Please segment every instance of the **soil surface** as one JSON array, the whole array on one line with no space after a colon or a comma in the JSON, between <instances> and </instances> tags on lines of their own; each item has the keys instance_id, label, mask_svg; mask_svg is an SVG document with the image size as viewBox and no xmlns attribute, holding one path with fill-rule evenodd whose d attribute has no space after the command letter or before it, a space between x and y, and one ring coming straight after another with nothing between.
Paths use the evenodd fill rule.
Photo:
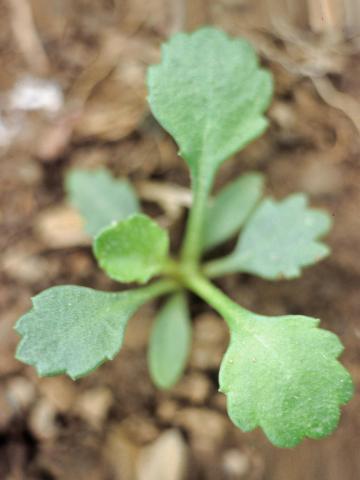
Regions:
<instances>
[{"instance_id":1,"label":"soil surface","mask_svg":"<svg viewBox=\"0 0 360 480\"><path fill-rule=\"evenodd\" d=\"M249 276L232 275L218 283L232 297L246 307L265 314L303 314L320 318L323 326L339 335L345 347L343 362L349 368L357 385L360 379L360 203L359 132L360 64L357 44L341 35L317 35L289 21L280 28L256 1L76 0L8 0L0 3L0 267L0 479L9 480L201 480L354 480L360 478L360 401L358 393L343 412L339 428L331 437L321 441L306 441L292 451L272 447L260 431L244 434L233 426L226 415L225 398L217 390L218 367L229 337L222 319L195 297L190 298L195 332L191 356L184 379L169 392L159 392L151 385L146 364L147 341L156 305L146 306L131 320L122 353L89 376L75 383L64 377L39 379L33 370L13 359L18 338L13 329L16 319L30 307L30 297L48 287L60 284L75 284L113 291L119 288L97 268L77 214L66 204L63 186L64 175L70 168L105 166L118 176L128 177L135 184L147 212L171 230L173 251L178 247L185 220L189 183L188 173L172 141L149 115L144 80L147 65L159 61L159 44L172 33L210 23L251 40L274 75L277 93L269 113L271 125L266 134L224 165L218 177L216 189L243 172L254 170L267 174L267 193L278 198L302 190L310 196L312 205L327 209L334 217L334 227L328 238L333 255L305 272L301 279L271 283ZM28 76L49 81L53 92L40 110L31 110L28 99L17 105L11 93ZM231 242L215 252L222 255L232 247Z\"/></svg>"}]
</instances>

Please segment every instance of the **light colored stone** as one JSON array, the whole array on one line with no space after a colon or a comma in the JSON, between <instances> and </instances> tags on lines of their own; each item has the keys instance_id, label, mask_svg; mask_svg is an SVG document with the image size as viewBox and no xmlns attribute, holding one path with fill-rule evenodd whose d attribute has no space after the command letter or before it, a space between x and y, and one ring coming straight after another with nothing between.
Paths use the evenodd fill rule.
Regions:
<instances>
[{"instance_id":1,"label":"light colored stone","mask_svg":"<svg viewBox=\"0 0 360 480\"><path fill-rule=\"evenodd\" d=\"M142 449L138 460L136 480L184 480L187 472L188 462L188 456L187 447L179 431L174 429L166 431L153 443Z\"/></svg>"},{"instance_id":2,"label":"light colored stone","mask_svg":"<svg viewBox=\"0 0 360 480\"><path fill-rule=\"evenodd\" d=\"M86 391L79 396L74 409L76 413L95 429L100 428L103 424L110 408L113 402L113 396L110 389L102 387L103 388L96 388Z\"/></svg>"},{"instance_id":3,"label":"light colored stone","mask_svg":"<svg viewBox=\"0 0 360 480\"><path fill-rule=\"evenodd\" d=\"M245 478L245 476L249 471L251 466L249 457L238 449L230 449L225 451L222 457L222 462L223 468L227 478L236 479Z\"/></svg>"},{"instance_id":4,"label":"light colored stone","mask_svg":"<svg viewBox=\"0 0 360 480\"><path fill-rule=\"evenodd\" d=\"M111 428L107 435L105 442L104 455L114 475L114 480L136 480L136 476L135 472L139 450L138 446L130 440L122 425L116 425Z\"/></svg>"},{"instance_id":5,"label":"light colored stone","mask_svg":"<svg viewBox=\"0 0 360 480\"><path fill-rule=\"evenodd\" d=\"M35 221L35 231L43 242L50 248L66 248L76 246L86 246L91 244L91 240L84 230L83 220L77 212L69 206L65 205L62 205L58 207L52 207L40 214Z\"/></svg>"},{"instance_id":6,"label":"light colored stone","mask_svg":"<svg viewBox=\"0 0 360 480\"><path fill-rule=\"evenodd\" d=\"M127 436L133 441L138 444L145 444L153 441L157 438L159 434L159 430L153 418L140 414L134 414L127 417L121 424L122 427Z\"/></svg>"},{"instance_id":7,"label":"light colored stone","mask_svg":"<svg viewBox=\"0 0 360 480\"><path fill-rule=\"evenodd\" d=\"M5 273L11 278L28 284L32 284L35 282L41 281L47 273L47 263L45 259L43 259L36 255L32 255L21 249L12 249L5 253L1 260L2 267Z\"/></svg>"},{"instance_id":8,"label":"light colored stone","mask_svg":"<svg viewBox=\"0 0 360 480\"><path fill-rule=\"evenodd\" d=\"M190 407L191 408L184 408L177 413L174 418L174 424L183 428L189 433L191 445L198 453L208 455L215 450L221 448L222 445L226 437L227 432L231 425L229 421L226 417L219 413L210 409Z\"/></svg>"},{"instance_id":9,"label":"light colored stone","mask_svg":"<svg viewBox=\"0 0 360 480\"><path fill-rule=\"evenodd\" d=\"M6 393L8 400L11 404L15 410L24 410L28 408L33 402L35 398L36 392L35 386L25 377L18 376L11 379L7 384Z\"/></svg>"},{"instance_id":10,"label":"light colored stone","mask_svg":"<svg viewBox=\"0 0 360 480\"><path fill-rule=\"evenodd\" d=\"M158 416L160 420L167 422L172 421L175 415L179 408L177 403L173 400L171 400L167 398L165 398L160 404L158 407L157 412L157 416Z\"/></svg>"},{"instance_id":11,"label":"light colored stone","mask_svg":"<svg viewBox=\"0 0 360 480\"><path fill-rule=\"evenodd\" d=\"M51 439L55 437L57 433L56 416L56 411L49 401L45 399L40 399L36 404L31 413L29 419L29 423L30 429L36 438L43 440L47 440Z\"/></svg>"},{"instance_id":12,"label":"light colored stone","mask_svg":"<svg viewBox=\"0 0 360 480\"><path fill-rule=\"evenodd\" d=\"M176 397L187 400L194 404L198 404L200 405L204 403L208 397L211 391L212 386L210 381L205 375L196 372L192 372L184 376L176 386L172 390L172 394Z\"/></svg>"},{"instance_id":13,"label":"light colored stone","mask_svg":"<svg viewBox=\"0 0 360 480\"><path fill-rule=\"evenodd\" d=\"M77 397L77 393L76 384L65 376L57 376L59 377L42 378L38 379L38 383L39 389L41 393L51 404L56 410L63 413L68 411L73 405Z\"/></svg>"}]
</instances>

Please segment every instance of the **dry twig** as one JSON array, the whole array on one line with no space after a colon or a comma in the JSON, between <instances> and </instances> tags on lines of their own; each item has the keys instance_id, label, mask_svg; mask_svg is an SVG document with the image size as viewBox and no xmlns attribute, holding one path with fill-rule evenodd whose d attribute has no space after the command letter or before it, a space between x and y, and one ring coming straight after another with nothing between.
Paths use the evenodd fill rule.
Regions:
<instances>
[{"instance_id":1,"label":"dry twig","mask_svg":"<svg viewBox=\"0 0 360 480\"><path fill-rule=\"evenodd\" d=\"M191 191L187 188L182 187L178 185L167 183L167 184L151 181L141 181L136 184L136 189L142 199L159 204L166 213L170 220L174 221L178 219L181 213L183 208L190 207L192 202L192 196Z\"/></svg>"},{"instance_id":2,"label":"dry twig","mask_svg":"<svg viewBox=\"0 0 360 480\"><path fill-rule=\"evenodd\" d=\"M343 45L339 44L339 37L336 36L324 37L323 41L316 45L307 40L297 31L289 25L285 27L282 23L282 28L278 30L276 36L286 42L286 53L267 40L263 35L252 32L246 32L246 36L254 43L262 54L273 62L280 64L283 68L296 76L308 77L313 83L319 95L328 105L341 111L348 117L360 134L360 103L350 95L339 91L333 86L327 75L330 73L341 73L344 63L344 55L353 53L352 50L344 52Z\"/></svg>"}]
</instances>

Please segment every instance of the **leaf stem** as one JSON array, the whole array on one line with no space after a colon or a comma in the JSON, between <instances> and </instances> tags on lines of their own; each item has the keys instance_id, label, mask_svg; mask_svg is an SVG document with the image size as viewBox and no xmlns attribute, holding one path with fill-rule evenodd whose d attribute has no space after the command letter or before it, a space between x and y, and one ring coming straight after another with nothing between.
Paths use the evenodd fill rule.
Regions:
<instances>
[{"instance_id":1,"label":"leaf stem","mask_svg":"<svg viewBox=\"0 0 360 480\"><path fill-rule=\"evenodd\" d=\"M160 280L149 285L138 289L133 291L138 295L140 299L144 301L148 301L159 296L179 290L180 286L176 280L170 279L163 279L165 280Z\"/></svg>"},{"instance_id":2,"label":"leaf stem","mask_svg":"<svg viewBox=\"0 0 360 480\"><path fill-rule=\"evenodd\" d=\"M187 287L210 305L223 317L231 329L236 321L237 324L243 324L248 323L248 319L254 315L253 313L242 307L232 300L218 288L210 282L201 274L194 272L185 272L183 276L183 284Z\"/></svg>"},{"instance_id":3,"label":"leaf stem","mask_svg":"<svg viewBox=\"0 0 360 480\"><path fill-rule=\"evenodd\" d=\"M235 263L230 255L224 257L212 260L204 264L202 270L207 278L216 278L222 276L226 274L239 272L239 266Z\"/></svg>"},{"instance_id":4,"label":"leaf stem","mask_svg":"<svg viewBox=\"0 0 360 480\"><path fill-rule=\"evenodd\" d=\"M185 236L181 254L182 261L187 264L195 266L198 265L202 249L202 241L208 197L212 182L208 180L204 183L202 175L198 174L193 176L193 201L187 224ZM197 182L194 181L197 177Z\"/></svg>"}]
</instances>

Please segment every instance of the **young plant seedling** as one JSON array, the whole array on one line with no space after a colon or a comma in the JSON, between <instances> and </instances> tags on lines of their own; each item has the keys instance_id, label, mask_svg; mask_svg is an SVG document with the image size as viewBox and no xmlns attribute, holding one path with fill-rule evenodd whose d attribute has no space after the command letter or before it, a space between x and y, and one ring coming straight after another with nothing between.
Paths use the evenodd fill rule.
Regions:
<instances>
[{"instance_id":1,"label":"young plant seedling","mask_svg":"<svg viewBox=\"0 0 360 480\"><path fill-rule=\"evenodd\" d=\"M162 277L149 285L115 293L101 292L78 286L55 286L33 297L33 308L18 321L16 328L21 337L17 352L17 359L36 367L40 376L66 373L74 380L91 372L106 360L113 359L120 350L128 321L141 305L161 295L168 295L167 300L155 319L150 339L148 360L151 377L159 388L170 388L179 380L185 368L191 342L191 327L186 290L197 294L223 317L230 331L230 344L220 365L219 388L227 397L228 414L235 425L245 431L261 427L271 442L280 447L293 447L306 437L317 439L330 434L338 423L341 405L349 401L353 393L351 377L337 359L343 348L337 336L318 327L319 320L299 315L288 315L269 317L248 311L229 298L208 279L232 272L246 272L273 281L298 277L303 269L328 255L329 249L320 239L331 228L329 214L309 207L305 194L295 194L279 201L262 197L263 179L262 174L250 172L236 179L214 197L210 198L215 175L224 161L264 132L268 124L264 114L271 100L273 87L271 73L260 67L254 49L244 39L232 39L216 28L203 28L191 34L177 34L163 46L162 64L150 67L148 74L149 104L156 119L174 138L191 173L193 200L181 251L177 257L169 257L169 234L140 210L135 191L125 180L116 180L105 170L71 172L65 180L69 198L85 218L87 232L93 236L93 252L101 268L115 281L146 283L154 276ZM203 263L202 258L205 253L237 234L243 229L232 253L222 258Z\"/></svg>"}]
</instances>

